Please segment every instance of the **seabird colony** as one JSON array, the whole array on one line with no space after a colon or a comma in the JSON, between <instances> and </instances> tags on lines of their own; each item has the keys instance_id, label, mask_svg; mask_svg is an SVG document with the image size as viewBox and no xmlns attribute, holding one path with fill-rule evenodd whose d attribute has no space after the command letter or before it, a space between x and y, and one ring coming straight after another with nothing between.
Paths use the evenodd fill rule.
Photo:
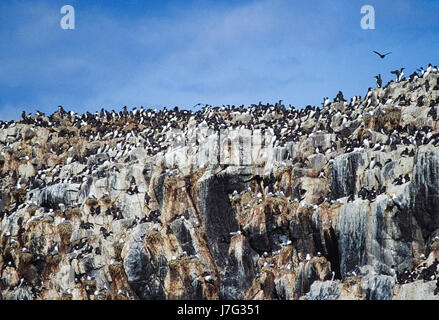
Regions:
<instances>
[{"instance_id":1,"label":"seabird colony","mask_svg":"<svg viewBox=\"0 0 439 320\"><path fill-rule=\"evenodd\" d=\"M154 110L141 107L128 111L126 105L121 112L103 110L93 113L78 114L59 106L57 112L48 116L38 110L35 116L23 111L20 121L0 121L0 131L22 124L31 126L22 138L10 143L9 140L1 147L0 162L15 160L19 163L30 162L36 169L36 174L26 179L21 177L17 170L3 170L0 176L5 185L10 185L11 189L29 192L59 183L84 183L89 176L105 177L109 170L119 170L113 164L122 161L129 161L131 152L137 148L143 148L150 157L165 152L175 141L173 135L167 134L174 129L180 130L186 138L198 126L205 126L212 130L237 129L259 130L263 134L268 131L275 136L274 147L282 147L291 142L297 142L314 133L330 133L336 135L327 151L316 148L315 153L331 154L336 155L363 149L386 152L402 147L401 156L413 156L417 146L429 144L439 146L439 132L428 126L420 128L409 125L392 129L381 128L379 134L387 138L384 144L370 143L368 137L370 129L364 130L363 140L351 137L352 128L334 132L333 128L347 124L358 125L359 121L378 112L384 117L414 103L419 107L424 106L430 93L439 89L437 81L438 67L430 64L427 69L418 69L421 73L414 72L407 80L403 76L404 68L390 72L396 76L396 81L390 81L383 88L381 75L377 76L377 90L369 88L365 96L356 96L347 101L340 90L332 102L325 96L321 107L309 105L302 109L297 109L291 105L287 107L280 101L274 104L253 104L249 107L229 105L218 107L206 105L200 110L193 112L176 107L172 109ZM87 165L89 156L105 153L109 158L98 158L97 162L85 167L79 174L60 177L61 166L75 162ZM402 93L393 99L387 98L394 89L395 82L404 82L404 87L421 88L423 94L413 101ZM75 144L83 139L88 142L105 141L105 147L92 149L82 154L75 154ZM372 200L378 195L385 192L385 188L378 190L366 190L362 188L357 195L351 195L350 201L357 197ZM35 136L37 127L47 128L50 133L44 146L37 140L29 144L29 140ZM19 208L30 205L19 198L3 209L2 215L9 215ZM429 115L434 120L438 120L437 109L439 102L438 96L435 100L429 100ZM39 156L43 151L53 154L57 160L50 163L41 160ZM109 213L116 218L122 218L122 213L113 208ZM407 182L410 177L397 177L394 183L399 184ZM137 193L137 188L133 181L127 193ZM371 167L386 165L374 160ZM285 160L292 160L287 152ZM89 214L100 214L92 210ZM421 85L419 79L424 79ZM307 125L311 120L313 125Z\"/></svg>"},{"instance_id":2,"label":"seabird colony","mask_svg":"<svg viewBox=\"0 0 439 320\"><path fill-rule=\"evenodd\" d=\"M407 80L403 76L403 68L391 72L396 75L396 82L405 82L404 86L418 87L418 79L427 79L422 83L423 94L414 101L402 94L393 99L387 98L394 88L394 80L382 87L381 75L377 76L377 91L370 88L364 97L356 96L347 101L340 90L332 102L326 96L321 107L309 105L302 109L297 109L291 105L287 107L280 101L275 104L253 104L249 107L229 105L218 107L206 105L200 110L193 112L176 107L172 109L154 110L141 107L128 111L126 105L121 112L103 110L80 115L71 111L65 111L61 105L58 111L48 116L39 111L34 115L24 113L19 121L0 121L0 131L22 124L31 126L23 139L11 143L7 142L1 148L0 159L4 161L15 160L20 163L31 162L37 169L35 176L23 180L16 170L1 172L1 178L16 189L31 191L36 188L43 188L60 182L71 183L83 182L90 175L101 177L106 176L106 170L118 170L112 164L119 161L129 161L132 150L143 147L150 157L164 152L175 143L172 130L179 130L186 137L201 125L215 131L237 129L259 130L263 134L268 131L275 137L274 147L282 147L291 142L297 142L314 133L330 133L336 135L328 150L315 149L316 153L335 154L346 153L365 148L377 151L396 150L398 146L404 146L403 156L413 154L415 147L425 144L439 145L439 133L427 126L420 128L411 126L399 127L393 129L381 128L380 134L388 138L383 145L370 143L367 137L369 129L365 130L363 140L353 138L349 134L354 130L348 129L334 132L333 128L348 123L355 124L364 117L373 115L373 110L377 110L384 117L386 112L395 112L414 103L419 107L424 106L429 93L439 88L437 81L438 68L430 64L426 70L420 69L421 74L414 72ZM86 164L89 157L98 154L108 154L108 161L102 158L76 175L60 177L57 175L63 165L75 162ZM76 141L84 138L87 142L106 141L105 147L89 150L83 154L74 154ZM48 128L50 133L45 145L34 139L30 146L28 142L38 127ZM41 150L47 151L62 160L53 165L38 159ZM428 101L430 109L428 115L437 120L438 99ZM133 184L128 192L136 192L136 188ZM23 203L16 203L16 209ZM312 120L313 126L307 125ZM428 78L431 73L435 77ZM378 161L376 165L383 166Z\"/></svg>"},{"instance_id":3,"label":"seabird colony","mask_svg":"<svg viewBox=\"0 0 439 320\"><path fill-rule=\"evenodd\" d=\"M101 109L100 112L80 114L65 110L62 106L51 116L39 111L34 115L23 112L20 121L0 121L0 131L7 134L0 147L1 181L3 190L8 190L8 196L2 195L0 219L8 218L21 209L35 207L34 216L25 223L19 218L17 237L12 237L9 230L2 230L4 241L21 243L20 249L24 255L30 250L23 246L20 237L32 222L45 219L53 219L56 214L61 215L63 224L72 223L65 214L66 210L77 208L79 204L59 204L57 208L41 207L29 200L34 192L62 183L85 185L93 178L104 178L110 173L118 173L117 163L132 161L132 151L143 148L149 157L164 155L175 142L176 137L169 133L176 130L182 133L182 137L189 137L200 127L206 127L214 131L240 129L270 133L275 138L273 145L279 148L302 141L312 134L331 133L334 137L327 149L316 148L314 154L326 154L329 164L338 155L367 149L382 154L400 152L401 157L412 157L420 145L439 146L439 132L431 126L381 126L376 133L384 143L373 143L371 137L374 125L363 129L361 136L352 136L352 132L374 117L385 119L390 123L403 109L411 106L428 107L428 117L438 121L439 93L438 68L430 64L425 71L421 68L406 79L402 68L391 72L397 77L383 86L381 75L377 76L377 89L369 88L364 97L356 96L347 101L340 90L332 102L325 96L321 107L309 105L302 109L284 105L281 101L274 104L253 104L249 107L229 105L217 106L206 105L198 111L181 110L177 107L171 109L153 110L142 107L129 110L125 107L119 112ZM437 263L433 267L420 267L397 274L397 282L406 283L418 279L435 280ZM95 196L90 195L86 201L88 214L92 216L104 214L119 220L124 219L123 211L114 205L102 211ZM351 193L346 201L351 202L362 198L373 202L376 197L387 192L385 185L375 189L362 188L355 194ZM79 258L91 253L100 255L100 248L91 246L85 239L72 246L71 259ZM270 184L267 189L249 190L261 202L261 197L284 197L285 193L274 190ZM153 210L143 219L134 219L128 229L145 222L161 223L160 212ZM330 193L315 203L300 203L313 210L325 202L335 205L340 201ZM383 168L392 158L374 156L369 165L369 169ZM81 163L83 170L75 173L63 171L63 167L74 163ZM291 197L291 202L302 202L307 190L297 190ZM132 179L126 191L130 195L139 193L137 183ZM409 174L395 178L394 184L401 185L411 180ZM39 139L38 128L46 128L49 133L43 144ZM7 255L2 267L15 267L13 256ZM21 135L14 135L12 128L25 125L29 128ZM416 99L398 91L401 86L417 93ZM286 151L279 166L294 162L290 154ZM104 239L113 235L112 231L100 226L99 232ZM60 245L56 244L50 248L48 255L55 257L59 254ZM93 223L81 221L79 228L85 230L94 229ZM26 164L35 172L30 175L21 170L19 164ZM91 279L90 274L75 275L75 282ZM176 168L164 168L169 175L179 173ZM84 152L79 152L80 141L93 147L86 147ZM38 294L38 284L32 284L32 292ZM241 235L241 230L230 232L231 237ZM291 239L283 239L282 245L290 245ZM24 278L17 286L29 285ZM325 172L320 172L317 177L325 179ZM272 268L273 264L265 263L263 267ZM241 193L234 189L232 197ZM200 142L196 141L192 147L197 148ZM106 142L98 147L94 142ZM391 198L397 206L398 198ZM312 255L306 254L306 260L310 260ZM150 200L145 193L145 204Z\"/></svg>"}]
</instances>

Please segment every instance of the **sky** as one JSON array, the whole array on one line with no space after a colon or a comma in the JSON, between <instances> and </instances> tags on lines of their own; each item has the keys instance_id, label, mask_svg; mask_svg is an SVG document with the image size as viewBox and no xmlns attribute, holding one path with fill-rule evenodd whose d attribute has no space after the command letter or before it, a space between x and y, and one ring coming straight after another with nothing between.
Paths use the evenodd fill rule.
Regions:
<instances>
[{"instance_id":1,"label":"sky","mask_svg":"<svg viewBox=\"0 0 439 320\"><path fill-rule=\"evenodd\" d=\"M357 95L364 95L369 87L376 87L375 76L381 74L385 83L393 78L389 71L405 67L408 74L429 64L439 65L439 0L323 0L305 1L283 0L202 0L162 0L158 1L138 0L1 0L0 5L0 120L18 120L23 110L35 114L36 109L51 115L61 104L65 109L81 113L98 111L102 108L119 111L123 106L148 108L175 107L190 109L198 103L220 106L230 104L274 103L280 100L299 108L309 105L320 105L324 97L334 98L340 89L347 98ZM60 10L66 4L75 8L75 30L63 30L59 22L65 16ZM362 15L361 8L365 5L372 5L375 11L375 29L364 30L361 26ZM373 50L392 53L383 60L374 54Z\"/></svg>"}]
</instances>

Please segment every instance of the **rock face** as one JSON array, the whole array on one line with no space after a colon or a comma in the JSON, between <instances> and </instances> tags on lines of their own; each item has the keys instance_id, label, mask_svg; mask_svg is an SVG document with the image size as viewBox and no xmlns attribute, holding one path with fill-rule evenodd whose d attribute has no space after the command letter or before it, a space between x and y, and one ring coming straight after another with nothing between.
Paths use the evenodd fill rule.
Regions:
<instances>
[{"instance_id":1,"label":"rock face","mask_svg":"<svg viewBox=\"0 0 439 320\"><path fill-rule=\"evenodd\" d=\"M1 122L0 188L0 299L294 299L317 300L353 299L389 300L394 299L439 299L439 133L437 111L439 107L439 73L435 71L422 77L415 77L372 90L363 99L356 97L349 102L335 101L321 108L289 109L282 105L254 105L250 108L206 108L195 113L183 110L139 110L78 115L61 109L52 115L24 115L19 122Z\"/></svg>"}]
</instances>

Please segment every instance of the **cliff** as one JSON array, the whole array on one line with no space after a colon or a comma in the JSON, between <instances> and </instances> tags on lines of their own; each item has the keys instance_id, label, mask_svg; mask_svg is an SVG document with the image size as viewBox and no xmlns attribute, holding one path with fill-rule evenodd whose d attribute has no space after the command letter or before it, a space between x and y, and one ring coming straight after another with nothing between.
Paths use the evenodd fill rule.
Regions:
<instances>
[{"instance_id":1,"label":"cliff","mask_svg":"<svg viewBox=\"0 0 439 320\"><path fill-rule=\"evenodd\" d=\"M243 107L208 107L196 112L181 110L138 110L78 115L61 109L53 114L24 115L18 122L1 122L0 189L0 299L439 299L439 133L437 111L439 104L439 72L388 84L347 102L340 98L319 108L313 107L297 110L280 104Z\"/></svg>"}]
</instances>

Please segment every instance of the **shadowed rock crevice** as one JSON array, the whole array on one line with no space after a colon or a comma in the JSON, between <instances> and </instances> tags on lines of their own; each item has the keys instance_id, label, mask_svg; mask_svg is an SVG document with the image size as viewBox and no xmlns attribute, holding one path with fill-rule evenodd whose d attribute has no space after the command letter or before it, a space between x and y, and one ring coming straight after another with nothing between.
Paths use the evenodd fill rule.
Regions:
<instances>
[{"instance_id":1,"label":"shadowed rock crevice","mask_svg":"<svg viewBox=\"0 0 439 320\"><path fill-rule=\"evenodd\" d=\"M205 227L207 240L210 246L210 250L217 266L222 269L225 267L228 256L230 241L230 233L239 230L239 226L229 200L228 194L233 192L233 178L227 175L213 176L204 180L200 181L198 188L197 201L197 205L199 213Z\"/></svg>"},{"instance_id":2,"label":"shadowed rock crevice","mask_svg":"<svg viewBox=\"0 0 439 320\"><path fill-rule=\"evenodd\" d=\"M413 214L418 224L422 229L423 238L426 239L435 230L439 227L439 158L439 153L437 150L421 147L415 156L414 162L415 164L413 171L413 181L410 186L411 204Z\"/></svg>"},{"instance_id":3,"label":"shadowed rock crevice","mask_svg":"<svg viewBox=\"0 0 439 320\"><path fill-rule=\"evenodd\" d=\"M325 251L331 264L331 268L334 272L334 279L341 279L340 261L339 246L336 234L332 226L324 229L324 235Z\"/></svg>"}]
</instances>

